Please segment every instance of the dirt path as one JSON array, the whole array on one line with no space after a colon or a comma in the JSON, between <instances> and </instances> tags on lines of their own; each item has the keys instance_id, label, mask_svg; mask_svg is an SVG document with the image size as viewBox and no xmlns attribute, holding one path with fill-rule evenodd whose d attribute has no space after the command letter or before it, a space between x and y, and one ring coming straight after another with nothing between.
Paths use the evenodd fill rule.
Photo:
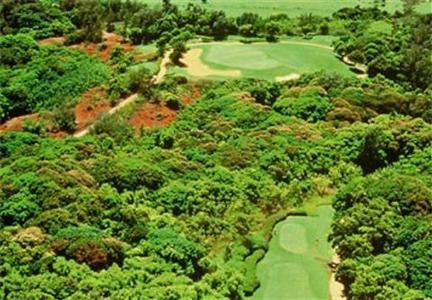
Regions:
<instances>
[{"instance_id":1,"label":"dirt path","mask_svg":"<svg viewBox=\"0 0 432 300\"><path fill-rule=\"evenodd\" d=\"M160 65L160 69L157 75L154 76L152 80L153 82L153 84L157 84L161 83L163 79L166 75L168 71L168 66L170 62L170 56L172 52L172 50L170 50L165 53Z\"/></svg>"},{"instance_id":2,"label":"dirt path","mask_svg":"<svg viewBox=\"0 0 432 300\"><path fill-rule=\"evenodd\" d=\"M124 107L132 103L138 98L138 94L133 94L119 103L118 105L112 108L108 111L105 114L112 115ZM82 137L86 135L94 128L96 121L88 126L84 129L74 134L74 137Z\"/></svg>"},{"instance_id":3,"label":"dirt path","mask_svg":"<svg viewBox=\"0 0 432 300\"><path fill-rule=\"evenodd\" d=\"M153 85L160 84L166 75L168 71L168 66L170 62L170 58L171 50L166 52L163 59L162 59L159 72L151 80ZM131 103L135 102L139 95L136 93L123 100L118 103L117 105L106 112L108 115L112 115ZM94 127L96 122L91 124L84 129L74 134L74 137L82 137L88 134Z\"/></svg>"}]
</instances>

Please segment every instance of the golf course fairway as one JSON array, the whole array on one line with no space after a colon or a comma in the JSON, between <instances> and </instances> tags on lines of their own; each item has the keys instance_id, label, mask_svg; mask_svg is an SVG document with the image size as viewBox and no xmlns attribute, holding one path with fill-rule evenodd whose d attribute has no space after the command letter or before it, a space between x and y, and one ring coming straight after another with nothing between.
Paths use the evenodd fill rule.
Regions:
<instances>
[{"instance_id":1,"label":"golf course fairway","mask_svg":"<svg viewBox=\"0 0 432 300\"><path fill-rule=\"evenodd\" d=\"M261 283L260 287L253 296L253 300L326 300L331 299L329 285L331 274L326 264L332 260L332 249L327 239L330 229L333 213L332 207L327 205L317 207L315 216L291 216L276 225L270 242L269 249L262 261L257 265L257 275Z\"/></svg>"},{"instance_id":2,"label":"golf course fairway","mask_svg":"<svg viewBox=\"0 0 432 300\"><path fill-rule=\"evenodd\" d=\"M285 78L296 78L305 73L323 70L330 72L334 72L346 76L356 76L350 70L348 66L338 59L336 57L331 46L314 40L300 40L286 39L276 43L271 43L261 42L249 44L244 44L237 41L217 42L202 43L191 45L189 50L184 56L182 60L183 68L176 67L172 68L172 72L193 78L221 79L244 78L251 78L274 81Z\"/></svg>"}]
</instances>

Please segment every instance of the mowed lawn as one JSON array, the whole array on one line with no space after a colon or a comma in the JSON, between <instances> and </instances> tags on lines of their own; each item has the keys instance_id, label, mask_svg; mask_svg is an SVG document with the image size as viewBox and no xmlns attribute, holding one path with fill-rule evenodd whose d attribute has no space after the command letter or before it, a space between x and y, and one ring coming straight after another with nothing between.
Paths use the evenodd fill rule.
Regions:
<instances>
[{"instance_id":1,"label":"mowed lawn","mask_svg":"<svg viewBox=\"0 0 432 300\"><path fill-rule=\"evenodd\" d=\"M356 75L350 71L348 66L336 58L329 44L329 39L316 39L318 40L287 39L283 40L278 43L266 43L244 44L237 42L216 42L192 46L184 61L186 66L183 68L174 67L172 72L195 78L205 77L211 79L220 79L241 77L246 78L252 78L270 80L277 80L278 78L323 70L330 72L336 72L343 75L350 76Z\"/></svg>"},{"instance_id":2,"label":"mowed lawn","mask_svg":"<svg viewBox=\"0 0 432 300\"><path fill-rule=\"evenodd\" d=\"M327 265L332 256L331 246L327 240L332 220L333 210L330 205L317 207L316 216L292 216L275 227L268 251L264 258L257 266L257 275L261 283L260 287L250 299L256 300L323 300L330 299L329 283L330 275Z\"/></svg>"},{"instance_id":3,"label":"mowed lawn","mask_svg":"<svg viewBox=\"0 0 432 300\"><path fill-rule=\"evenodd\" d=\"M208 9L221 10L225 11L229 16L238 16L245 12L253 12L263 16L267 16L276 13L285 13L291 16L297 16L306 13L312 13L316 15L327 16L344 7L353 7L357 5L364 7L369 7L373 6L374 0L368 0L295 0L208 0L205 5ZM402 10L402 0L387 0L385 9L391 12L398 10ZM189 3L201 3L201 0L172 0L172 3L185 7ZM419 6L419 11L424 12L431 12L431 3L424 3ZM160 5L162 0L139 0L150 5Z\"/></svg>"}]
</instances>

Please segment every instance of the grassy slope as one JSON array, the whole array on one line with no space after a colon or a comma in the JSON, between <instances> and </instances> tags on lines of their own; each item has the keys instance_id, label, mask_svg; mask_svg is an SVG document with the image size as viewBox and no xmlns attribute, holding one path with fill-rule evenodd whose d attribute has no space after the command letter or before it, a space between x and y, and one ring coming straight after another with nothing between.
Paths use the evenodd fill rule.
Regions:
<instances>
[{"instance_id":1,"label":"grassy slope","mask_svg":"<svg viewBox=\"0 0 432 300\"><path fill-rule=\"evenodd\" d=\"M292 216L277 225L274 231L269 250L264 258L258 265L257 270L257 274L261 282L261 286L256 292L252 298L257 300L266 299L306 299L310 300L319 299L329 299L329 272L327 271L326 264L331 258L331 247L327 241L327 237L330 230L330 226L332 219L333 211L330 206L319 206L316 211L317 215L308 217L298 216Z\"/></svg>"},{"instance_id":2,"label":"grassy slope","mask_svg":"<svg viewBox=\"0 0 432 300\"><path fill-rule=\"evenodd\" d=\"M312 13L318 15L327 16L344 7L352 7L359 4L364 7L373 5L373 0L333 0L331 1L325 0L256 0L252 1L248 0L208 0L208 4L205 5L210 9L224 10L229 16L236 16L241 14L244 12L253 12L264 16L273 14L274 13L286 13L291 16L297 16L306 13ZM402 10L402 0L387 0L386 9L391 12L398 10ZM186 6L188 2L199 3L202 1L196 0L172 0L172 2L181 6ZM424 3L419 6L419 11L424 12L431 11L430 3ZM139 0L152 5L159 5L162 0Z\"/></svg>"}]
</instances>

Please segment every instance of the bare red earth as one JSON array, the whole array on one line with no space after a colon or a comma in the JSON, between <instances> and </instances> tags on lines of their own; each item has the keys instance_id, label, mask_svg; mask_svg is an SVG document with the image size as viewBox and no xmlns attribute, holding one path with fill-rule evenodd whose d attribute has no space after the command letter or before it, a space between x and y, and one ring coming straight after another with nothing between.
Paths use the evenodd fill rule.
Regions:
<instances>
[{"instance_id":1,"label":"bare red earth","mask_svg":"<svg viewBox=\"0 0 432 300\"><path fill-rule=\"evenodd\" d=\"M138 130L142 127L146 127L165 126L171 123L176 119L177 113L175 110L171 109L164 104L145 103L132 117L129 122L134 128Z\"/></svg>"},{"instance_id":2,"label":"bare red earth","mask_svg":"<svg viewBox=\"0 0 432 300\"><path fill-rule=\"evenodd\" d=\"M161 103L157 104L153 103L146 103L130 118L129 123L138 131L141 127L145 127L149 128L157 126L165 126L171 123L176 119L177 115L177 111L167 107L165 103ZM201 95L200 87L193 85L190 91L179 96L181 100L184 105L189 105L196 101Z\"/></svg>"},{"instance_id":3,"label":"bare red earth","mask_svg":"<svg viewBox=\"0 0 432 300\"><path fill-rule=\"evenodd\" d=\"M180 98L183 104L185 105L189 105L191 104L201 97L201 92L198 86L194 85L193 85L191 90L190 93L186 93L181 95Z\"/></svg>"},{"instance_id":4,"label":"bare red earth","mask_svg":"<svg viewBox=\"0 0 432 300\"><path fill-rule=\"evenodd\" d=\"M95 87L86 92L82 94L80 103L75 107L75 112L76 132L80 131L96 121L99 116L103 113L109 111L111 107L109 103L106 99L106 95L104 89L100 87Z\"/></svg>"},{"instance_id":5,"label":"bare red earth","mask_svg":"<svg viewBox=\"0 0 432 300\"><path fill-rule=\"evenodd\" d=\"M103 37L103 44L105 44L104 50L98 51L98 44L94 43L81 43L69 46L69 48L77 48L82 50L90 55L98 55L102 60L107 60L110 56L114 47L118 45L122 47L125 52L130 52L134 50L133 46L125 42L123 37L117 34L104 32ZM55 38L50 38L38 41L40 45L62 45L66 39L63 37L53 37Z\"/></svg>"},{"instance_id":6,"label":"bare red earth","mask_svg":"<svg viewBox=\"0 0 432 300\"><path fill-rule=\"evenodd\" d=\"M30 114L13 118L9 120L3 124L0 125L0 132L18 131L22 131L23 129L23 125L24 121L32 119L33 120L38 121L41 119L39 114L37 113L32 113L34 114Z\"/></svg>"},{"instance_id":7,"label":"bare red earth","mask_svg":"<svg viewBox=\"0 0 432 300\"><path fill-rule=\"evenodd\" d=\"M81 49L90 55L96 54L103 60L107 60L110 56L114 47L119 45L123 48L124 52L130 52L134 50L133 46L125 42L123 37L117 34L104 32L103 37L103 44L105 44L105 48L98 52L98 45L94 43L81 43L76 45L72 45L71 48L77 48Z\"/></svg>"}]
</instances>

